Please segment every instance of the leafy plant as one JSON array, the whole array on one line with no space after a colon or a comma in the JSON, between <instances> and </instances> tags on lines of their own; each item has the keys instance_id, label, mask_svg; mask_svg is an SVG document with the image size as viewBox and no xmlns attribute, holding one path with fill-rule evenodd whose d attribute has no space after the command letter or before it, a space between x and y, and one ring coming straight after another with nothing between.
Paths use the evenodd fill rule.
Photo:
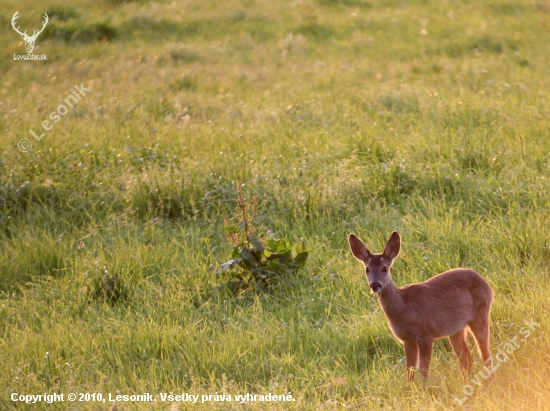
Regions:
<instances>
[{"instance_id":1,"label":"leafy plant","mask_svg":"<svg viewBox=\"0 0 550 411\"><path fill-rule=\"evenodd\" d=\"M267 291L268 287L275 284L283 278L294 274L302 268L307 261L308 253L304 248L303 244L295 245L291 244L289 240L282 238L277 238L271 230L267 230L266 235L261 239L255 235L254 215L256 211L257 195L253 196L252 200L247 203L244 198L242 191L243 185L240 181L237 187L237 203L234 218L225 220L226 237L234 246L231 255L231 259L221 265L221 271L231 271L229 284L231 291L238 292L247 288L254 287L260 291Z\"/></svg>"}]
</instances>

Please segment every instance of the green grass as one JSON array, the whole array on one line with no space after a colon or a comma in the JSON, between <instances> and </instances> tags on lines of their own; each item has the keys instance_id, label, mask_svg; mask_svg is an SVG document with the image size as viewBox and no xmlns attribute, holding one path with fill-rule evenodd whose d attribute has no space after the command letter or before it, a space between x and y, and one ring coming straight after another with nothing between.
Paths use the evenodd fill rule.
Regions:
<instances>
[{"instance_id":1,"label":"green grass","mask_svg":"<svg viewBox=\"0 0 550 411\"><path fill-rule=\"evenodd\" d=\"M451 395L463 398L466 383L447 341L436 342L429 383L405 384L404 356L347 245L347 235L354 231L378 252L393 229L401 231L403 246L391 274L398 285L425 280L444 270L459 266L473 267L489 281L495 293L491 330L493 352L520 335L525 319L541 324L500 367L464 404L472 410L548 410L550 215L550 94L548 5L544 1L488 0L458 2L357 0L282 1L254 0L127 1L19 2L7 0L0 14L3 23L0 72L0 292L0 409L28 409L24 404L11 402L10 394L93 392L109 393L276 394L292 393L295 403L118 403L118 409L283 409L317 410L370 409L415 410L461 408ZM303 240L310 253L305 270L268 294L245 293L235 298L216 273L231 251L222 222L234 213L237 181L242 180L246 197L258 193L257 224L295 242ZM40 27L42 13L48 12L51 22L37 40L34 54L47 54L47 61L13 61L13 54L25 54L24 44L9 24L17 9L22 30ZM38 142L31 136L69 94L74 84L92 89ZM116 304L94 292L103 277L123 288L124 297ZM77 409L107 409L113 404L79 403ZM68 409L69 403L41 404L35 409ZM34 146L27 153L17 149L22 138L29 138ZM481 361L474 353L476 373Z\"/></svg>"}]
</instances>

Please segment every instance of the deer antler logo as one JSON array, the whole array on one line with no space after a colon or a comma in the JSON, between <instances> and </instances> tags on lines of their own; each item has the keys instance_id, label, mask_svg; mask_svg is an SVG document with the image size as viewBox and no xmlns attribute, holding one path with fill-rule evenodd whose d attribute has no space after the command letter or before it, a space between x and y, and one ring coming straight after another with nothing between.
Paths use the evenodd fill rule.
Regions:
<instances>
[{"instance_id":1,"label":"deer antler logo","mask_svg":"<svg viewBox=\"0 0 550 411\"><path fill-rule=\"evenodd\" d=\"M16 11L12 18L12 21L11 21L13 29L19 34L20 34L25 43L25 46L28 54L32 54L35 44L35 42L38 36L45 28L49 20L48 16L45 12L44 17L43 27L39 30L34 30L32 36L27 35L27 32L21 32L17 26L16 28L16 21L18 17L18 11Z\"/></svg>"}]
</instances>

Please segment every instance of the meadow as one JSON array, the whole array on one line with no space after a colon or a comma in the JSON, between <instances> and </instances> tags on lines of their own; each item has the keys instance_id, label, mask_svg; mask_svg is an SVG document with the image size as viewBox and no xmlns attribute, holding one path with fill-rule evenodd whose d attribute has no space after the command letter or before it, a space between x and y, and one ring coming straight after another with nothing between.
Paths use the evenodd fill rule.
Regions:
<instances>
[{"instance_id":1,"label":"meadow","mask_svg":"<svg viewBox=\"0 0 550 411\"><path fill-rule=\"evenodd\" d=\"M12 394L72 393L155 394L157 402L66 402L34 404L33 409L272 410L550 410L550 281L550 32L547 0L253 0L119 1L4 0L0 13L0 130L0 409L23 410L31 406L11 400ZM352 231L379 252L393 229L402 234L402 250L391 271L397 286L428 279L441 271L460 266L476 269L494 289L491 330L493 354L517 342L490 379L474 381L483 365L474 351L474 375L465 380L447 340L436 341L429 381L406 383L403 349L392 337L383 314L346 242ZM246 201L256 196L255 230L261 238L269 230L310 252L305 267L262 293L252 288L235 294L220 267L232 254L223 220L234 217L239 181ZM205 395L292 394L292 402L161 402L160 393ZM21 37L10 26L16 10L22 30L40 29L44 12L50 21L37 39L34 54L47 54L45 61L14 61L14 55L26 53ZM43 133L43 125L77 86L89 89L38 141L28 132ZM101 300L103 290L115 283L118 298ZM525 334L526 321L539 324Z\"/></svg>"}]
</instances>

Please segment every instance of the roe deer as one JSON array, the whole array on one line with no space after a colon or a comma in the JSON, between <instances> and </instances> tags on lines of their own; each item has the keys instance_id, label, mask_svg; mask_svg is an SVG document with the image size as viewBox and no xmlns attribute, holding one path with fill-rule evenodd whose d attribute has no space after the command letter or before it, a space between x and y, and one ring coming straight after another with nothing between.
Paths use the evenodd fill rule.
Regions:
<instances>
[{"instance_id":1,"label":"roe deer","mask_svg":"<svg viewBox=\"0 0 550 411\"><path fill-rule=\"evenodd\" d=\"M418 362L421 375L426 379L428 378L434 339L447 336L465 374L470 374L473 361L467 341L467 327L472 332L476 340L480 356L486 365L493 365L490 353L489 316L491 305L493 301L493 292L489 284L476 272L470 269L458 268L447 271L421 283L411 284L398 289L391 278L390 269L394 259L398 256L400 249L400 234L394 230L386 244L383 254L372 254L358 237L353 234L349 235L349 245L354 256L365 265L367 278L372 292L376 293L381 307L385 314L394 337L403 344L406 360L408 380L413 381Z\"/></svg>"}]
</instances>

